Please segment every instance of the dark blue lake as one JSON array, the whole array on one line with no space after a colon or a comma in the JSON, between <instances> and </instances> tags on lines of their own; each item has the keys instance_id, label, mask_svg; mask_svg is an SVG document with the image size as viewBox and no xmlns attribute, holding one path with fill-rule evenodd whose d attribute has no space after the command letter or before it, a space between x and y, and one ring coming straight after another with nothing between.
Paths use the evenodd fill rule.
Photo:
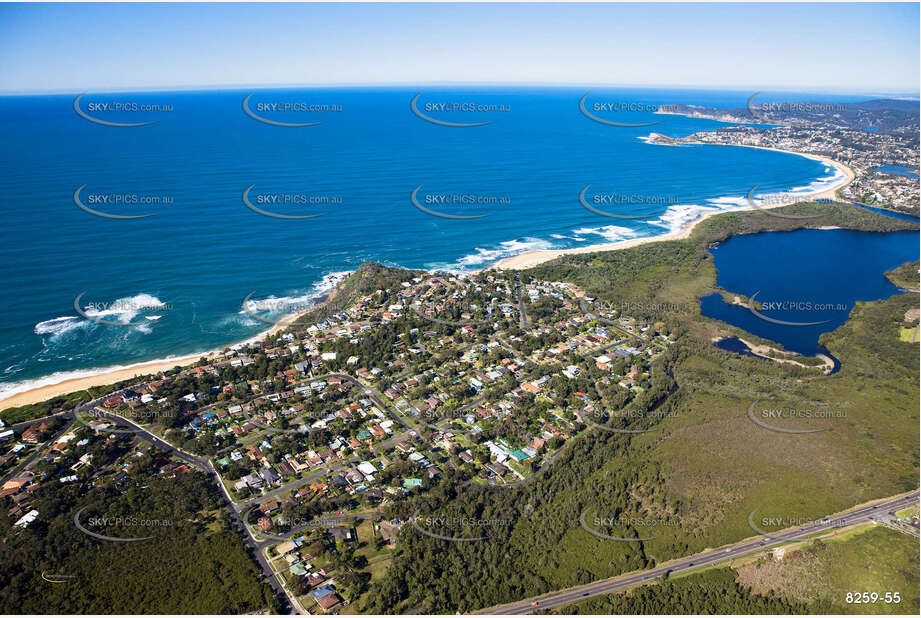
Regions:
<instances>
[{"instance_id":1,"label":"dark blue lake","mask_svg":"<svg viewBox=\"0 0 921 618\"><path fill-rule=\"evenodd\" d=\"M817 344L820 334L834 330L845 322L856 302L885 299L900 290L885 277L885 272L919 257L919 233L915 231L888 233L872 233L843 230L800 230L791 232L773 232L733 237L711 250L718 273L717 282L726 290L744 295L762 304L759 317L747 307L727 304L718 293L701 298L701 311L704 316L721 320L764 338L782 344L785 349L810 356L825 351Z\"/></svg>"},{"instance_id":2,"label":"dark blue lake","mask_svg":"<svg viewBox=\"0 0 921 618\"><path fill-rule=\"evenodd\" d=\"M919 179L919 174L914 170L910 168L896 165L886 164L877 168L878 171L890 174L899 175Z\"/></svg>"}]
</instances>

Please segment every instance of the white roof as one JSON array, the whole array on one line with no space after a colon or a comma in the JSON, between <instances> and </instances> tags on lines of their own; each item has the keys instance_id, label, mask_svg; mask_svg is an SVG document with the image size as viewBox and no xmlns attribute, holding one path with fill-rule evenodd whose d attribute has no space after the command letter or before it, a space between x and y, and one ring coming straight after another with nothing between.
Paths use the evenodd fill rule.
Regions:
<instances>
[{"instance_id":1,"label":"white roof","mask_svg":"<svg viewBox=\"0 0 921 618\"><path fill-rule=\"evenodd\" d=\"M372 475L378 471L376 467L372 463L367 461L363 461L356 467L363 475L368 476Z\"/></svg>"}]
</instances>

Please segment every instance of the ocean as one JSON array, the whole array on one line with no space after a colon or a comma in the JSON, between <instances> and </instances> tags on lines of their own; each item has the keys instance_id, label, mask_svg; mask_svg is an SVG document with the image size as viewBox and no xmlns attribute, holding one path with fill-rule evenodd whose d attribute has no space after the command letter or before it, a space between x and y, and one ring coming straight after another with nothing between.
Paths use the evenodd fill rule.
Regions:
<instances>
[{"instance_id":1,"label":"ocean","mask_svg":"<svg viewBox=\"0 0 921 618\"><path fill-rule=\"evenodd\" d=\"M656 105L674 103L741 108L750 93L690 90L592 89L585 102L587 112L621 126L591 119L578 108L585 88L491 87L384 87L91 94L43 95L0 97L0 125L7 145L0 153L0 175L5 223L0 229L3 289L8 300L0 330L0 397L107 368L210 350L255 336L281 315L306 308L365 260L413 268L471 271L530 249L569 248L669 233L709 210L730 210L745 205L744 196L757 184L759 193L811 191L837 181L837 170L821 162L790 154L744 148L651 145L644 140L653 131L677 137L721 126L713 121L652 113ZM149 123L136 127L98 123Z\"/></svg>"}]
</instances>

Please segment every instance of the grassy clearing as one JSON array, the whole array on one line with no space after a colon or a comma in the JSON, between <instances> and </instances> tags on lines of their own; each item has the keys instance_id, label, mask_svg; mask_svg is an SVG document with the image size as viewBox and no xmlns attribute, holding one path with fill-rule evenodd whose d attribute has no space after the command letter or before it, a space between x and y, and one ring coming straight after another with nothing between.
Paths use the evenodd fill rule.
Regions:
<instances>
[{"instance_id":1,"label":"grassy clearing","mask_svg":"<svg viewBox=\"0 0 921 618\"><path fill-rule=\"evenodd\" d=\"M786 601L809 603L816 612L864 614L917 614L919 610L919 553L917 540L882 526L875 526L852 533L849 537L832 542L824 540L804 545L799 549L787 550L782 560L764 559L738 568L738 582L760 595L778 595ZM881 597L887 592L898 592L902 598L899 604L874 603L870 604L846 603L847 592L877 592Z\"/></svg>"},{"instance_id":2,"label":"grassy clearing","mask_svg":"<svg viewBox=\"0 0 921 618\"><path fill-rule=\"evenodd\" d=\"M356 528L356 535L359 548L354 552L359 556L364 556L367 560L367 564L362 571L370 574L369 590L357 598L352 600L349 605L341 608L340 614L356 614L361 612L371 586L385 577L393 557L394 550L384 546L378 549L376 544L380 538L378 533L374 530L375 524L372 520L363 520Z\"/></svg>"}]
</instances>

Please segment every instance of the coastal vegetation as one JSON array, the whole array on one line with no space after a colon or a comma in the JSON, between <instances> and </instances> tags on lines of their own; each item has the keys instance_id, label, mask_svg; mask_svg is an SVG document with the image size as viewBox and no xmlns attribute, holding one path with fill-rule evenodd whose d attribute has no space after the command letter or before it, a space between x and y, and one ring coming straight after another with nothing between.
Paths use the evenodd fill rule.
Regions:
<instances>
[{"instance_id":1,"label":"coastal vegetation","mask_svg":"<svg viewBox=\"0 0 921 618\"><path fill-rule=\"evenodd\" d=\"M149 454L135 460L130 471L85 486L84 481L39 488L29 501L42 515L25 529L13 528L8 516L0 517L0 538L4 539L0 559L0 612L7 614L134 614L249 613L268 607L277 610L275 598L223 508L222 498L206 476L194 471L174 476L157 474L157 468L164 462ZM129 448L123 441L109 441L90 451L98 463L117 458ZM143 541L120 542L92 537L75 526L76 517L86 529L106 536L124 538L154 537Z\"/></svg>"},{"instance_id":2,"label":"coastal vegetation","mask_svg":"<svg viewBox=\"0 0 921 618\"><path fill-rule=\"evenodd\" d=\"M755 509L774 517L820 518L864 501L916 489L918 469L918 349L897 337L907 309L917 305L917 294L898 294L886 300L857 304L845 325L819 340L843 364L840 372L828 377L812 368L720 351L711 342L743 331L701 316L698 298L715 290L716 274L708 247L733 235L831 226L875 232L917 229L917 222L893 219L857 207L823 203L791 206L775 212L821 214L815 219L792 221L755 211L726 213L703 221L687 239L648 243L620 251L567 255L520 274L522 279L568 282L596 301L650 323L670 344L651 362L636 361L640 387L617 399L616 389L595 382L591 367L568 381L554 375L545 394L523 396L508 420L528 432L528 410L550 415L557 400L568 402L561 412L572 425L572 435L544 468L530 470L525 482L500 486L472 481L450 470L424 491L386 505L383 514L390 521L406 522L415 516L462 523L431 535L404 523L387 574L355 588L357 610L376 613L469 611L640 569L754 535L747 518ZM304 320L325 318L372 294L383 303L406 281L407 272L369 263L348 278L330 300ZM261 356L250 365L224 366L214 375L177 377L157 395L180 401L185 393L243 384L252 379L294 372L289 361ZM204 497L176 516L183 524L156 542L158 548L179 539L198 561L212 555L201 526L231 538L235 530ZM343 359L354 354L373 367L382 346L409 335L383 323L366 338L322 343L321 351L338 353L325 370L345 370ZM68 547L83 547L57 531L73 515L75 501L59 506L53 500L75 500L66 489L41 507L52 515L48 530L31 527L14 535L39 544L63 538ZM803 436L773 432L751 422L748 413L759 400L776 409L822 411L829 414L777 421L794 428L820 430ZM570 413L586 400L601 400L609 410L630 414L632 434L587 427ZM743 589L714 578L700 588L676 591L694 611L708 607L721 589L739 607L763 607ZM184 448L214 455L224 444L179 435L178 428L187 421L185 404L180 403L159 421ZM503 334L525 353L557 340L555 332L527 333L515 321ZM259 608L258 599L272 596L246 587L240 597L227 596L223 602ZM399 324L446 334L448 327L412 315ZM533 320L553 315L554 300L526 304ZM225 552L234 562L233 577L241 577L253 563ZM216 599L201 594L202 612L225 611ZM405 368L411 373L440 361L436 355ZM134 597L111 605L129 613L139 601ZM636 607L660 607L654 590ZM544 369L527 367L521 379L537 379ZM80 555L71 562L50 562L54 569L74 568ZM796 608L801 601L773 599L778 607ZM82 600L94 610L98 595ZM213 398L232 398L234 393L218 392ZM127 491L132 500L142 500L138 491ZM322 447L325 435L310 436Z\"/></svg>"},{"instance_id":3,"label":"coastal vegetation","mask_svg":"<svg viewBox=\"0 0 921 618\"><path fill-rule=\"evenodd\" d=\"M808 602L795 601L791 602L775 595L758 595L736 581L736 572L727 568L709 570L675 579L666 579L651 585L639 587L623 593L604 596L560 608L553 613L578 615L683 614L711 615L718 614L807 614L810 609Z\"/></svg>"},{"instance_id":4,"label":"coastal vegetation","mask_svg":"<svg viewBox=\"0 0 921 618\"><path fill-rule=\"evenodd\" d=\"M796 544L773 556L760 556L686 575L664 579L620 593L602 596L554 610L553 614L606 614L610 615L653 614L917 614L919 610L918 577L918 544L912 537L882 526L867 524L841 535ZM880 599L877 603L847 603L848 592L878 592ZM883 602L887 591L893 600L898 593L899 602Z\"/></svg>"},{"instance_id":5,"label":"coastal vegetation","mask_svg":"<svg viewBox=\"0 0 921 618\"><path fill-rule=\"evenodd\" d=\"M738 583L757 595L779 598L793 605L808 604L811 614L899 614L916 615L919 611L919 552L917 540L912 536L878 525L868 524L860 529L843 535L843 539L831 538L809 542L786 550L781 559L763 558L734 567ZM875 603L847 603L848 593L877 592L881 600ZM885 593L899 594L899 602L884 602Z\"/></svg>"},{"instance_id":6,"label":"coastal vegetation","mask_svg":"<svg viewBox=\"0 0 921 618\"><path fill-rule=\"evenodd\" d=\"M919 261L918 259L913 262L907 262L899 267L885 274L894 284L907 289L915 290L919 290Z\"/></svg>"},{"instance_id":7,"label":"coastal vegetation","mask_svg":"<svg viewBox=\"0 0 921 618\"><path fill-rule=\"evenodd\" d=\"M658 404L657 414L647 416L649 432L631 435L592 430L572 441L548 469L527 483L514 488L442 487L405 507L404 518L416 510L447 516L510 520L513 524L489 530L483 544L443 541L404 528L389 578L373 587L366 611L467 611L634 570L754 535L746 517L756 508L775 516L822 517L867 500L911 490L917 485L918 366L916 348L879 334L897 330L906 307L915 301L905 295L857 305L847 324L820 341L842 362L841 372L827 377L811 369L720 351L710 341L734 329L700 316L697 298L713 288L716 276L707 247L734 234L832 226L871 231L917 229L916 222L896 220L852 206L807 203L780 210L800 214L821 211L819 219L791 221L752 212L727 213L706 220L688 239L644 244L626 250L564 256L523 273L543 279L569 281L611 304L628 303L636 314L658 320L677 341L657 369L663 376L673 375L678 389ZM807 436L771 432L749 421L746 410L759 399L779 408L829 411L827 417L793 421L796 427L822 429ZM591 520L631 515L655 528L638 525L602 532L622 537L652 539L633 542L607 541L592 535L579 524L583 513ZM457 536L483 536L483 531L463 530Z\"/></svg>"}]
</instances>

